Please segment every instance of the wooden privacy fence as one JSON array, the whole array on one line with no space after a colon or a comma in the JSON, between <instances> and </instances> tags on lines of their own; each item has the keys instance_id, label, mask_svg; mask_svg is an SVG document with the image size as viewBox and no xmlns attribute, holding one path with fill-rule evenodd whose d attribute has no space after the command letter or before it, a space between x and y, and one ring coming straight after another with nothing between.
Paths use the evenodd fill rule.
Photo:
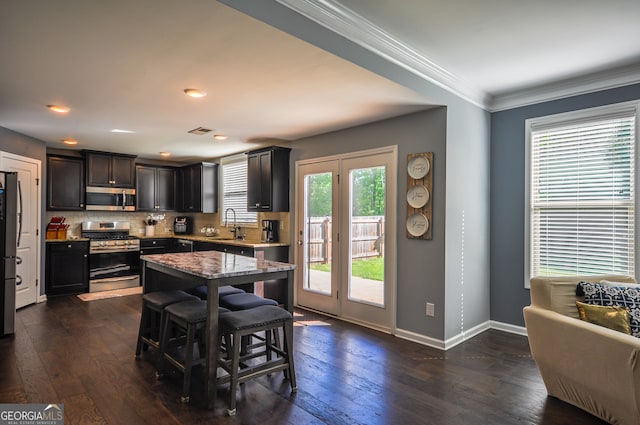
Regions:
<instances>
[{"instance_id":1,"label":"wooden privacy fence","mask_svg":"<svg viewBox=\"0 0 640 425\"><path fill-rule=\"evenodd\" d=\"M352 258L382 257L384 253L384 216L366 216L362 217L353 217L351 223L351 247ZM309 217L307 221L308 249L308 258L310 263L326 263L331 261L332 236L332 221L330 217Z\"/></svg>"}]
</instances>

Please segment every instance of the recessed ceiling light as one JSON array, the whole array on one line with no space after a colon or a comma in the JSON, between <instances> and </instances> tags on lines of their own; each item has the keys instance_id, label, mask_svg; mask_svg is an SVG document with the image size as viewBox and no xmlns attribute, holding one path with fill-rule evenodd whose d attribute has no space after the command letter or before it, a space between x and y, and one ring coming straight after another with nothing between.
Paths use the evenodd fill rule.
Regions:
<instances>
[{"instance_id":1,"label":"recessed ceiling light","mask_svg":"<svg viewBox=\"0 0 640 425\"><path fill-rule=\"evenodd\" d=\"M78 141L73 139L64 139L62 142L67 145L77 145L78 143Z\"/></svg>"},{"instance_id":2,"label":"recessed ceiling light","mask_svg":"<svg viewBox=\"0 0 640 425\"><path fill-rule=\"evenodd\" d=\"M169 152L160 152L160 155L164 157L168 157L172 154Z\"/></svg>"},{"instance_id":3,"label":"recessed ceiling light","mask_svg":"<svg viewBox=\"0 0 640 425\"><path fill-rule=\"evenodd\" d=\"M111 132L116 133L134 133L136 132L128 130L120 129L112 129Z\"/></svg>"},{"instance_id":4,"label":"recessed ceiling light","mask_svg":"<svg viewBox=\"0 0 640 425\"><path fill-rule=\"evenodd\" d=\"M217 134L213 136L214 139L219 140L225 140L229 137L228 136L221 134Z\"/></svg>"},{"instance_id":5,"label":"recessed ceiling light","mask_svg":"<svg viewBox=\"0 0 640 425\"><path fill-rule=\"evenodd\" d=\"M191 97L198 98L206 97L207 93L201 90L192 88L188 88L190 89L185 89L184 92L187 95Z\"/></svg>"},{"instance_id":6,"label":"recessed ceiling light","mask_svg":"<svg viewBox=\"0 0 640 425\"><path fill-rule=\"evenodd\" d=\"M52 111L59 113L68 113L70 110L70 108L62 105L47 105L47 109L48 108Z\"/></svg>"}]
</instances>

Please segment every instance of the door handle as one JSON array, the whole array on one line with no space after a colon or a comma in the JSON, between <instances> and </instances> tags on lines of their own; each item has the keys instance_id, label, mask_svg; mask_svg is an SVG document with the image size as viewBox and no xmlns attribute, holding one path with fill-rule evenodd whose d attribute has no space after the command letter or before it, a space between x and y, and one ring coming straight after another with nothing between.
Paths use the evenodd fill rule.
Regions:
<instances>
[{"instance_id":1,"label":"door handle","mask_svg":"<svg viewBox=\"0 0 640 425\"><path fill-rule=\"evenodd\" d=\"M20 248L21 235L22 231L23 213L23 203L22 198L21 181L19 180L17 181L18 191L19 210L18 213L18 222L19 228L18 226L17 242L16 246Z\"/></svg>"},{"instance_id":2,"label":"door handle","mask_svg":"<svg viewBox=\"0 0 640 425\"><path fill-rule=\"evenodd\" d=\"M302 240L298 240L297 243L300 247L301 246L303 245L303 241Z\"/></svg>"}]
</instances>

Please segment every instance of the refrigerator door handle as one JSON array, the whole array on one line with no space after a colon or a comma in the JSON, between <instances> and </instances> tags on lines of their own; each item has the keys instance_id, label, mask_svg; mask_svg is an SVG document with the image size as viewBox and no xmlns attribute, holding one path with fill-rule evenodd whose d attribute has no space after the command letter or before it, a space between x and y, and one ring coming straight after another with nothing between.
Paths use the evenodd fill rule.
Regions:
<instances>
[{"instance_id":1,"label":"refrigerator door handle","mask_svg":"<svg viewBox=\"0 0 640 425\"><path fill-rule=\"evenodd\" d=\"M17 247L20 247L20 243L22 230L23 212L22 195L21 184L20 180L17 181L18 193L18 199L19 203L18 208L19 206L18 215L18 224L17 243Z\"/></svg>"}]
</instances>

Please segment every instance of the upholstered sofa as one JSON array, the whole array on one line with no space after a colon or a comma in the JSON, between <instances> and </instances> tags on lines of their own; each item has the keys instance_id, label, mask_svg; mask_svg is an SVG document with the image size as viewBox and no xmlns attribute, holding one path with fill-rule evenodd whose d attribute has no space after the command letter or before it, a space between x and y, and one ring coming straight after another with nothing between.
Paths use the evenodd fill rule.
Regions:
<instances>
[{"instance_id":1,"label":"upholstered sofa","mask_svg":"<svg viewBox=\"0 0 640 425\"><path fill-rule=\"evenodd\" d=\"M580 320L575 302L581 300L576 295L576 286L579 281L599 282L603 280L620 282L635 283L632 277L607 275L603 276L554 277L531 279L531 305L524 308L524 316L532 355L538 367L549 395L574 405L612 424L640 425L640 338Z\"/></svg>"}]
</instances>

